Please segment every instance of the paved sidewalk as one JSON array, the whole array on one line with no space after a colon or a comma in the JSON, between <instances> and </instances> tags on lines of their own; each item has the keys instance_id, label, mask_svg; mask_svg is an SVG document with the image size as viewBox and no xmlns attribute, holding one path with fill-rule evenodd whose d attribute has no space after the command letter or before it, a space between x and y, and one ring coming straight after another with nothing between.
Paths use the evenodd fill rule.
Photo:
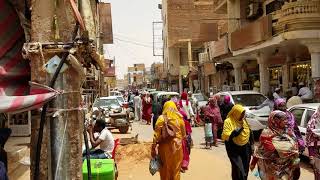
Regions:
<instances>
[{"instance_id":1,"label":"paved sidewalk","mask_svg":"<svg viewBox=\"0 0 320 180\"><path fill-rule=\"evenodd\" d=\"M7 151L8 157L8 171L9 179L16 180L26 180L30 179L30 167L31 166L27 165L30 161L30 137L10 137L7 142L5 146L5 150Z\"/></svg>"}]
</instances>

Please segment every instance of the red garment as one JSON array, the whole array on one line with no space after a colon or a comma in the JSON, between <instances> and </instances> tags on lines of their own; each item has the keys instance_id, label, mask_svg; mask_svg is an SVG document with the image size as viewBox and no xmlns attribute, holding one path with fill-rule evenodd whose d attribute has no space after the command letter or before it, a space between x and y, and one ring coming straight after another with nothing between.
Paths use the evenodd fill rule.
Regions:
<instances>
[{"instance_id":1,"label":"red garment","mask_svg":"<svg viewBox=\"0 0 320 180\"><path fill-rule=\"evenodd\" d=\"M180 107L183 107L182 100L185 100L186 102L186 106L190 105L189 104L188 98L188 94L184 92L181 94L181 98L179 102Z\"/></svg>"},{"instance_id":2,"label":"red garment","mask_svg":"<svg viewBox=\"0 0 320 180\"><path fill-rule=\"evenodd\" d=\"M189 153L190 155L187 145L187 140L183 140L182 142L183 154L183 160L181 166L182 169L187 170L188 170L189 162L190 162L190 158Z\"/></svg>"},{"instance_id":3,"label":"red garment","mask_svg":"<svg viewBox=\"0 0 320 180\"><path fill-rule=\"evenodd\" d=\"M152 102L151 100L147 102L145 98L143 98L142 103L142 119L147 121L149 123L151 122L152 114Z\"/></svg>"},{"instance_id":4,"label":"red garment","mask_svg":"<svg viewBox=\"0 0 320 180\"><path fill-rule=\"evenodd\" d=\"M208 105L205 110L205 116L209 118L210 118L210 119L213 125L214 124L219 124L223 122L221 116L220 110L218 106Z\"/></svg>"}]
</instances>

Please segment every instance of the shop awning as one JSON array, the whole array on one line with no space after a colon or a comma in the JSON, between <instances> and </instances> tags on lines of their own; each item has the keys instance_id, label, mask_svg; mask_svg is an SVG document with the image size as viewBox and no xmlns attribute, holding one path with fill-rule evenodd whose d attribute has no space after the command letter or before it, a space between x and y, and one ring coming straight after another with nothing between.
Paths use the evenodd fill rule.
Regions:
<instances>
[{"instance_id":1,"label":"shop awning","mask_svg":"<svg viewBox=\"0 0 320 180\"><path fill-rule=\"evenodd\" d=\"M58 92L50 88L40 85L33 86L33 88L29 85L30 77L30 69L29 62L23 59L21 54L23 43L25 42L24 31L20 25L20 21L16 12L7 0L0 0L0 8L2 14L0 18L0 89L0 113L11 112L20 112L39 107L53 98L58 94Z\"/></svg>"}]
</instances>

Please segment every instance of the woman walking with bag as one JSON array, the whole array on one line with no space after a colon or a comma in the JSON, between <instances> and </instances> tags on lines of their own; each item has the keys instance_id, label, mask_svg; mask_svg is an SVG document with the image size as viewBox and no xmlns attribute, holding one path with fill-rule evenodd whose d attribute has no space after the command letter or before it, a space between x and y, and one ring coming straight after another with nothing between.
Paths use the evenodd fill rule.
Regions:
<instances>
[{"instance_id":1,"label":"woman walking with bag","mask_svg":"<svg viewBox=\"0 0 320 180\"><path fill-rule=\"evenodd\" d=\"M247 180L248 176L249 167L252 151L250 140L251 131L247 122L245 119L245 110L243 106L239 105L235 105L230 112L226 120L225 120L222 134L222 138L225 142L226 150L232 166L232 180Z\"/></svg>"},{"instance_id":2,"label":"woman walking with bag","mask_svg":"<svg viewBox=\"0 0 320 180\"><path fill-rule=\"evenodd\" d=\"M183 155L182 142L186 136L185 126L182 117L173 101L169 101L164 104L163 113L158 119L156 123L154 134L152 147L151 152L152 157L155 157L157 153L157 149L162 163L160 170L160 174L161 180L180 180L180 176L181 164L183 159Z\"/></svg>"}]
</instances>

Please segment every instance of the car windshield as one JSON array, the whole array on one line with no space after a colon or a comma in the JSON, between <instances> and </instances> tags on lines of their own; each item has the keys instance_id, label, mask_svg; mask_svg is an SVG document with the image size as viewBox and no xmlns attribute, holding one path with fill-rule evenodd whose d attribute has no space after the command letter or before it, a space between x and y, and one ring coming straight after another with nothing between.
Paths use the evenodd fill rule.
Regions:
<instances>
[{"instance_id":1,"label":"car windshield","mask_svg":"<svg viewBox=\"0 0 320 180\"><path fill-rule=\"evenodd\" d=\"M234 95L232 96L235 104L240 104L244 106L258 106L262 104L266 99L267 98L260 94L240 94L238 95Z\"/></svg>"},{"instance_id":2,"label":"car windshield","mask_svg":"<svg viewBox=\"0 0 320 180\"><path fill-rule=\"evenodd\" d=\"M117 97L118 101L122 103L124 102L124 99L121 97Z\"/></svg>"},{"instance_id":3,"label":"car windshield","mask_svg":"<svg viewBox=\"0 0 320 180\"><path fill-rule=\"evenodd\" d=\"M194 95L194 98L198 101L207 101L207 97L206 97L201 94L196 94L198 95Z\"/></svg>"},{"instance_id":4,"label":"car windshield","mask_svg":"<svg viewBox=\"0 0 320 180\"><path fill-rule=\"evenodd\" d=\"M120 106L120 105L117 99L100 99L95 102L93 107L109 107L116 106Z\"/></svg>"}]
</instances>

